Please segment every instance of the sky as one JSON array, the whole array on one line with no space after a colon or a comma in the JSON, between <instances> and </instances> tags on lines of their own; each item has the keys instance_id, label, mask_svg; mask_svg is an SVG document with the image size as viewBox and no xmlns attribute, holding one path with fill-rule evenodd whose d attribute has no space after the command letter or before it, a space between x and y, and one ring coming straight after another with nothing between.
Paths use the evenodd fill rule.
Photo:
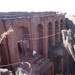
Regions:
<instances>
[{"instance_id":1,"label":"sky","mask_svg":"<svg viewBox=\"0 0 75 75\"><path fill-rule=\"evenodd\" d=\"M6 12L19 11L30 11L28 12L33 11L59 11L70 14L75 14L75 0L0 0L0 12Z\"/></svg>"}]
</instances>

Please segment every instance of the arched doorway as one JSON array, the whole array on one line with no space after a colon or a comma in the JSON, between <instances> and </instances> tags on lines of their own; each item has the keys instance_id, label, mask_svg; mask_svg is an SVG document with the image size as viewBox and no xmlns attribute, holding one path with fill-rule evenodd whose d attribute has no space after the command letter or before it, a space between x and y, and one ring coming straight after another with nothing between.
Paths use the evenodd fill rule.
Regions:
<instances>
[{"instance_id":1,"label":"arched doorway","mask_svg":"<svg viewBox=\"0 0 75 75\"><path fill-rule=\"evenodd\" d=\"M30 53L30 39L28 38L30 38L28 29L25 27L19 27L23 30L19 30L22 32L18 32L21 34L21 40L18 41L18 49L20 57L24 56L28 56Z\"/></svg>"},{"instance_id":2,"label":"arched doorway","mask_svg":"<svg viewBox=\"0 0 75 75\"><path fill-rule=\"evenodd\" d=\"M57 21L55 21L55 43L59 42L58 41L59 33L58 35L59 31L59 22Z\"/></svg>"},{"instance_id":3,"label":"arched doorway","mask_svg":"<svg viewBox=\"0 0 75 75\"><path fill-rule=\"evenodd\" d=\"M43 55L43 38L42 38L38 40L38 52ZM38 35L39 39L41 37L43 37L43 27L40 23L38 26Z\"/></svg>"},{"instance_id":4,"label":"arched doorway","mask_svg":"<svg viewBox=\"0 0 75 75\"><path fill-rule=\"evenodd\" d=\"M52 23L50 21L48 24L48 36L52 35ZM48 46L52 46L52 36L50 37L48 37Z\"/></svg>"}]
</instances>

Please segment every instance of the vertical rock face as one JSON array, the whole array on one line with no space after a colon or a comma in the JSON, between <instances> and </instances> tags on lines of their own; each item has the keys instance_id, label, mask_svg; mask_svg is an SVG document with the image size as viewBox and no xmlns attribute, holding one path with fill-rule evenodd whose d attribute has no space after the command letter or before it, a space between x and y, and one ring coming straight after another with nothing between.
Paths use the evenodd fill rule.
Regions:
<instances>
[{"instance_id":1,"label":"vertical rock face","mask_svg":"<svg viewBox=\"0 0 75 75\"><path fill-rule=\"evenodd\" d=\"M0 75L13 75L12 71L7 70L9 69L4 69L0 68Z\"/></svg>"},{"instance_id":2,"label":"vertical rock face","mask_svg":"<svg viewBox=\"0 0 75 75\"><path fill-rule=\"evenodd\" d=\"M71 55L73 58L75 62L75 41L74 36L72 36L71 30L62 30L62 35L63 43L65 47Z\"/></svg>"}]
</instances>

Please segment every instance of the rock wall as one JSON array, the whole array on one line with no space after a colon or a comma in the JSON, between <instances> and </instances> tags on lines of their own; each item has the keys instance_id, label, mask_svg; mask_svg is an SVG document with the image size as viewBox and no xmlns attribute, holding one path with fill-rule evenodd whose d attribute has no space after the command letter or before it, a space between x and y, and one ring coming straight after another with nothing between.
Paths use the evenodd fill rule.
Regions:
<instances>
[{"instance_id":1,"label":"rock wall","mask_svg":"<svg viewBox=\"0 0 75 75\"><path fill-rule=\"evenodd\" d=\"M73 74L71 75L75 74L75 70L74 72L75 66L75 38L70 29L68 30L62 30L62 34L63 42L64 46L68 52L67 60L65 64L67 63L68 65L66 71L67 69L68 74ZM65 68L66 68L66 67L65 66Z\"/></svg>"},{"instance_id":2,"label":"rock wall","mask_svg":"<svg viewBox=\"0 0 75 75\"><path fill-rule=\"evenodd\" d=\"M70 29L68 30L62 30L62 33L63 43L65 47L72 56L75 62L75 40L73 35L72 37L72 33Z\"/></svg>"}]
</instances>

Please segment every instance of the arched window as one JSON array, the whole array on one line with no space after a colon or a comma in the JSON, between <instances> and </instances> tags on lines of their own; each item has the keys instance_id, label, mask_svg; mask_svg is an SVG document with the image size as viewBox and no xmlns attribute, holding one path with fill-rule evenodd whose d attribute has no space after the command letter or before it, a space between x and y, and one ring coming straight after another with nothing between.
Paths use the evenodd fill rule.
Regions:
<instances>
[{"instance_id":1,"label":"arched window","mask_svg":"<svg viewBox=\"0 0 75 75\"><path fill-rule=\"evenodd\" d=\"M27 38L28 40L29 36L29 31L25 26L23 29L23 38Z\"/></svg>"},{"instance_id":2,"label":"arched window","mask_svg":"<svg viewBox=\"0 0 75 75\"><path fill-rule=\"evenodd\" d=\"M48 36L52 35L52 23L50 21L48 24ZM48 46L52 46L52 36L50 37L48 37Z\"/></svg>"},{"instance_id":3,"label":"arched window","mask_svg":"<svg viewBox=\"0 0 75 75\"><path fill-rule=\"evenodd\" d=\"M61 20L60 23L60 30L63 30L63 20Z\"/></svg>"},{"instance_id":4,"label":"arched window","mask_svg":"<svg viewBox=\"0 0 75 75\"><path fill-rule=\"evenodd\" d=\"M38 52L43 55L43 38L42 38L38 40ZM38 35L39 39L41 37L43 37L43 27L40 23L38 26Z\"/></svg>"},{"instance_id":5,"label":"arched window","mask_svg":"<svg viewBox=\"0 0 75 75\"><path fill-rule=\"evenodd\" d=\"M63 23L63 20L60 20L60 31L64 29L63 25L64 27ZM62 34L60 32L60 39L62 39Z\"/></svg>"},{"instance_id":6,"label":"arched window","mask_svg":"<svg viewBox=\"0 0 75 75\"><path fill-rule=\"evenodd\" d=\"M59 31L59 22L57 21L55 21L55 43L59 41L58 40L59 34L58 35Z\"/></svg>"}]
</instances>

